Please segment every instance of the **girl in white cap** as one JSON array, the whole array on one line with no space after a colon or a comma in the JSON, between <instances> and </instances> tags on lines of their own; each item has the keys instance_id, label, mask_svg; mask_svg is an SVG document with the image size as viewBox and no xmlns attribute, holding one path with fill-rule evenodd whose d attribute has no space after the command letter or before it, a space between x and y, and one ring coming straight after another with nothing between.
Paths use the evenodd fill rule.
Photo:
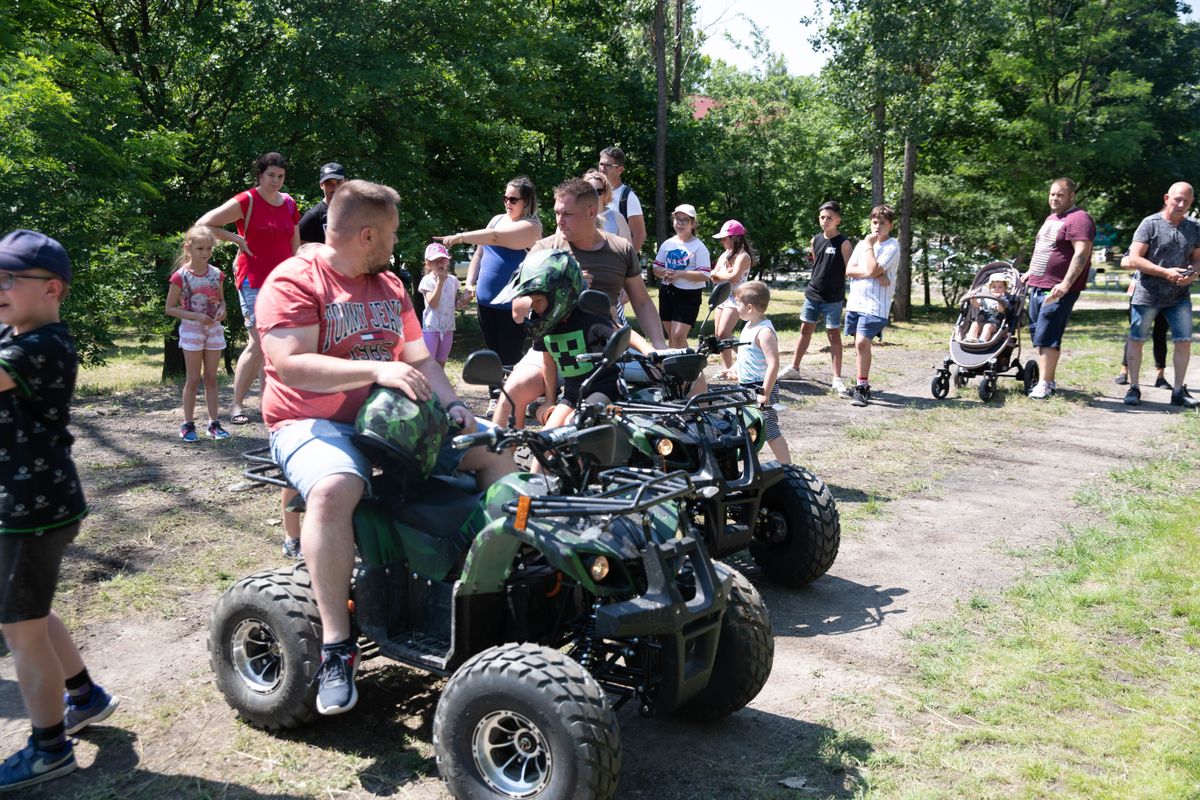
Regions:
<instances>
[{"instance_id":1,"label":"girl in white cap","mask_svg":"<svg viewBox=\"0 0 1200 800\"><path fill-rule=\"evenodd\" d=\"M439 243L428 244L424 254L425 273L417 289L424 296L426 305L422 317L423 337L427 348L440 365L445 366L453 343L456 311L460 304L460 282L450 271L451 258L447 247Z\"/></svg>"},{"instance_id":2,"label":"girl in white cap","mask_svg":"<svg viewBox=\"0 0 1200 800\"><path fill-rule=\"evenodd\" d=\"M696 236L696 210L691 204L681 204L674 210L672 222L676 234L661 244L654 262L654 274L660 279L659 304L660 315L670 348L683 348L687 346L687 337L698 316L703 290L707 285L711 268L710 254L707 248Z\"/></svg>"}]
</instances>

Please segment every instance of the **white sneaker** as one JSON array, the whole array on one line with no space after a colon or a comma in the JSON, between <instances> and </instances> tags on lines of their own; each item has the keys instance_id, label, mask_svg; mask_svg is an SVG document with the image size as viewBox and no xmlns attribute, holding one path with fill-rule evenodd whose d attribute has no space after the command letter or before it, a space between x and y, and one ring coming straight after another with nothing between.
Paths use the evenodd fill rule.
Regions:
<instances>
[{"instance_id":1,"label":"white sneaker","mask_svg":"<svg viewBox=\"0 0 1200 800\"><path fill-rule=\"evenodd\" d=\"M832 379L831 388L841 398L849 398L852 394L841 377L835 377Z\"/></svg>"},{"instance_id":2,"label":"white sneaker","mask_svg":"<svg viewBox=\"0 0 1200 800\"><path fill-rule=\"evenodd\" d=\"M1054 392L1054 387L1053 383L1045 381L1039 381L1032 390L1029 395L1030 398L1040 400L1048 399Z\"/></svg>"},{"instance_id":3,"label":"white sneaker","mask_svg":"<svg viewBox=\"0 0 1200 800\"><path fill-rule=\"evenodd\" d=\"M779 374L777 380L800 380L802 377L802 373L798 368L792 367L788 367Z\"/></svg>"}]
</instances>

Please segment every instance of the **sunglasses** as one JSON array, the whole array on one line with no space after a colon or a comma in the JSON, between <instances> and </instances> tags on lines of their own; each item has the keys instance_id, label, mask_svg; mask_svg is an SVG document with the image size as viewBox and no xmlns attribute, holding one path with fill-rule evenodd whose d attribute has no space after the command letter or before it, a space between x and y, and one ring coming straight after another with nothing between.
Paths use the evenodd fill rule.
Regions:
<instances>
[{"instance_id":1,"label":"sunglasses","mask_svg":"<svg viewBox=\"0 0 1200 800\"><path fill-rule=\"evenodd\" d=\"M611 168L615 168L621 166L621 164L600 162L597 166L601 170L606 170Z\"/></svg>"},{"instance_id":2,"label":"sunglasses","mask_svg":"<svg viewBox=\"0 0 1200 800\"><path fill-rule=\"evenodd\" d=\"M522 198L518 196L517 197L505 195L503 199L506 204L515 204L521 202Z\"/></svg>"},{"instance_id":3,"label":"sunglasses","mask_svg":"<svg viewBox=\"0 0 1200 800\"><path fill-rule=\"evenodd\" d=\"M11 273L0 273L0 291L8 291L13 288L17 279L29 279L46 281L57 279L52 277L28 275Z\"/></svg>"}]
</instances>

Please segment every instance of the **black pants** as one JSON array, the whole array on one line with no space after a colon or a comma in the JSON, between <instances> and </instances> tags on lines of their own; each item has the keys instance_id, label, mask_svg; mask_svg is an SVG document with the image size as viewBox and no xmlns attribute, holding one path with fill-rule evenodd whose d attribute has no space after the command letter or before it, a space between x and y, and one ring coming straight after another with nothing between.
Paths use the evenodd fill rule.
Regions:
<instances>
[{"instance_id":1,"label":"black pants","mask_svg":"<svg viewBox=\"0 0 1200 800\"><path fill-rule=\"evenodd\" d=\"M1154 360L1157 370L1165 370L1167 354L1167 342L1168 324L1165 314L1159 313L1155 317L1152 330L1152 348ZM1128 367L1127 354L1122 359L1122 367ZM1130 307L1129 316L1132 325L1132 307Z\"/></svg>"},{"instance_id":2,"label":"black pants","mask_svg":"<svg viewBox=\"0 0 1200 800\"><path fill-rule=\"evenodd\" d=\"M505 366L511 366L517 363L524 354L525 332L523 327L512 320L511 310L494 308L480 304L477 308L481 331L486 347L496 352Z\"/></svg>"}]
</instances>

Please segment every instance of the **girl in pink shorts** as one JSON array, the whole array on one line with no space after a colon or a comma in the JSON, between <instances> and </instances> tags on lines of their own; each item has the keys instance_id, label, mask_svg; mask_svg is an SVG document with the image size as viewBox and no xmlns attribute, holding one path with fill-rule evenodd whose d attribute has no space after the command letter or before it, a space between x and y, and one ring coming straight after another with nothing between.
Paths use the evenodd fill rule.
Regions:
<instances>
[{"instance_id":1,"label":"girl in pink shorts","mask_svg":"<svg viewBox=\"0 0 1200 800\"><path fill-rule=\"evenodd\" d=\"M226 346L222 322L226 315L223 287L224 275L215 267L208 263L214 244L213 236L206 226L197 225L188 230L183 239L180 253L176 260L177 269L170 277L165 313L180 320L179 341L186 365L186 376L183 392L184 421L180 429L180 438L185 442L198 442L194 418L197 391L202 372L208 413L207 435L215 440L230 437L219 422L218 409L217 373L222 353Z\"/></svg>"},{"instance_id":2,"label":"girl in pink shorts","mask_svg":"<svg viewBox=\"0 0 1200 800\"><path fill-rule=\"evenodd\" d=\"M444 366L449 357L454 335L456 310L462 307L464 299L460 293L460 284L450 268L451 259L448 249L440 243L434 243L427 246L424 256L425 273L418 287L426 302L422 317L423 338L430 353L440 365Z\"/></svg>"}]
</instances>

